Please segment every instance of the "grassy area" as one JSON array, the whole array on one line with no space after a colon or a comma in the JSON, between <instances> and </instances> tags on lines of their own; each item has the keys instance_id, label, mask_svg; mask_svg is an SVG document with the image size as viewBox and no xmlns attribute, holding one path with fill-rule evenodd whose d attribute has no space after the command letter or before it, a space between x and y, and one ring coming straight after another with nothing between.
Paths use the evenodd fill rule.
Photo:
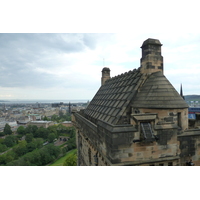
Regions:
<instances>
[{"instance_id":1,"label":"grassy area","mask_svg":"<svg viewBox=\"0 0 200 200\"><path fill-rule=\"evenodd\" d=\"M50 165L48 166L63 166L64 161L68 158L71 154L76 153L77 149L72 149L74 150L70 150L70 151L66 153L66 155L60 158L56 161Z\"/></svg>"}]
</instances>

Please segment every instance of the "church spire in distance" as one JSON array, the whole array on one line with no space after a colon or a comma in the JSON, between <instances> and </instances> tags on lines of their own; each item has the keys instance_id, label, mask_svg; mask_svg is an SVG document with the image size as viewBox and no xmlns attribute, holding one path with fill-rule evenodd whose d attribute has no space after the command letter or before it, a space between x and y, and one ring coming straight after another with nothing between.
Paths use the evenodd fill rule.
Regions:
<instances>
[{"instance_id":1,"label":"church spire in distance","mask_svg":"<svg viewBox=\"0 0 200 200\"><path fill-rule=\"evenodd\" d=\"M180 92L180 96L185 100L184 96L183 95L182 84L181 82Z\"/></svg>"}]
</instances>

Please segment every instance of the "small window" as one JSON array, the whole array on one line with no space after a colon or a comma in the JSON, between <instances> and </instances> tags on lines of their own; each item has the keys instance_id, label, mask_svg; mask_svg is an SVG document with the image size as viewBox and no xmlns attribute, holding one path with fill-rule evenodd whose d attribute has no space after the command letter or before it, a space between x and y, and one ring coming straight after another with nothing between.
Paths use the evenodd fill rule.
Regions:
<instances>
[{"instance_id":1,"label":"small window","mask_svg":"<svg viewBox=\"0 0 200 200\"><path fill-rule=\"evenodd\" d=\"M182 128L181 119L181 114L180 111L177 115L177 122L179 127Z\"/></svg>"},{"instance_id":2,"label":"small window","mask_svg":"<svg viewBox=\"0 0 200 200\"><path fill-rule=\"evenodd\" d=\"M155 138L153 134L151 123L147 122L142 122L141 125L142 139L146 140L147 141L154 141Z\"/></svg>"}]
</instances>

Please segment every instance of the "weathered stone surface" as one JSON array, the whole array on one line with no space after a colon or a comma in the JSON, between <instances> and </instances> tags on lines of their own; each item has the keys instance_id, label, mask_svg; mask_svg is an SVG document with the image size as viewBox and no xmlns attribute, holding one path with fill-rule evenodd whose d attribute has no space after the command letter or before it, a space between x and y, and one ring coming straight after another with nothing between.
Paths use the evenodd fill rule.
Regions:
<instances>
[{"instance_id":1,"label":"weathered stone surface","mask_svg":"<svg viewBox=\"0 0 200 200\"><path fill-rule=\"evenodd\" d=\"M133 153L133 148L128 148L130 149L124 149L123 152L126 153Z\"/></svg>"},{"instance_id":2,"label":"weathered stone surface","mask_svg":"<svg viewBox=\"0 0 200 200\"><path fill-rule=\"evenodd\" d=\"M194 160L195 164L200 164L200 132L190 131L185 131L188 127L188 107L186 103L163 74L163 58L161 54L161 44L159 40L153 39L147 39L142 46L142 50L141 67L112 78L110 78L110 69L106 68L102 69L102 85L86 109L80 112L74 114L73 118L77 131L78 163L80 165L137 165L165 165L185 165L186 160L190 159Z\"/></svg>"},{"instance_id":3,"label":"weathered stone surface","mask_svg":"<svg viewBox=\"0 0 200 200\"><path fill-rule=\"evenodd\" d=\"M139 91L133 101L133 104L135 108L162 108L160 109L169 108L188 108L188 106L186 103L163 74L161 72L158 72L151 74Z\"/></svg>"}]
</instances>

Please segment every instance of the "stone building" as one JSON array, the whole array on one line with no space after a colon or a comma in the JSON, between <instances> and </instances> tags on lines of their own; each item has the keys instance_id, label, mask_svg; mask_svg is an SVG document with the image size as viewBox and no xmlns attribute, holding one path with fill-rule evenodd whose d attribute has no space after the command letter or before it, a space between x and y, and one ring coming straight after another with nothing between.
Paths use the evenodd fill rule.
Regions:
<instances>
[{"instance_id":1,"label":"stone building","mask_svg":"<svg viewBox=\"0 0 200 200\"><path fill-rule=\"evenodd\" d=\"M68 127L73 127L72 122L70 121L65 121L61 123L63 126Z\"/></svg>"},{"instance_id":2,"label":"stone building","mask_svg":"<svg viewBox=\"0 0 200 200\"><path fill-rule=\"evenodd\" d=\"M111 166L117 166L121 165L129 166L133 165L150 166L148 165L168 166L185 165L194 162L197 166L200 158L196 145L200 145L200 130L188 130L188 105L175 89L164 75L163 58L161 54L161 44L159 40L155 39L146 39L141 46L142 51L141 66L137 69L125 73L112 78L110 76L110 69L105 67L102 71L101 86L92 100L86 109L79 112L74 112L72 119L77 131L78 165L83 166L102 166L106 165Z\"/></svg>"},{"instance_id":3,"label":"stone building","mask_svg":"<svg viewBox=\"0 0 200 200\"><path fill-rule=\"evenodd\" d=\"M27 127L29 125L35 125L39 128L40 127L48 128L50 126L54 125L54 122L50 121L31 121L27 123Z\"/></svg>"}]
</instances>

